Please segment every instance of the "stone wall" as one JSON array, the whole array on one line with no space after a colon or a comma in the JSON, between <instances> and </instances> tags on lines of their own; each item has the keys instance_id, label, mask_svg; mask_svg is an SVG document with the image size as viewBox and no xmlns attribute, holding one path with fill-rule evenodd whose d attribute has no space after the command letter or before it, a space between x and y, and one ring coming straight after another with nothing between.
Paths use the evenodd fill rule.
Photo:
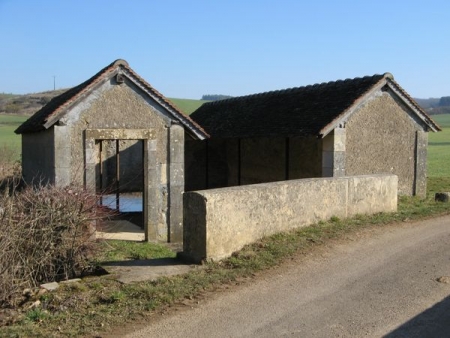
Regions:
<instances>
[{"instance_id":1,"label":"stone wall","mask_svg":"<svg viewBox=\"0 0 450 338\"><path fill-rule=\"evenodd\" d=\"M24 180L27 184L33 184L37 185L50 183L51 184L55 184L55 169L54 165L55 159L54 134L54 129L46 130L38 133L28 134L22 134L22 173Z\"/></svg>"},{"instance_id":2,"label":"stone wall","mask_svg":"<svg viewBox=\"0 0 450 338\"><path fill-rule=\"evenodd\" d=\"M122 139L121 144L124 149L125 159L121 162L120 171L130 172L123 178L131 180L134 176L142 182L138 173L143 170L141 163L143 155L137 151L127 154L126 150L133 143L127 134L127 130L151 130L152 136L150 147L143 147L150 153L147 157L153 164L143 164L150 172L147 176L149 186L142 186L141 191L148 189L144 193L145 204L144 211L144 223L146 235L146 239L166 241L169 237L170 224L168 172L170 161L168 154L170 119L157 109L158 105L148 100L139 88L135 88L131 82L117 84L113 78L110 82L104 84L82 102L75 107L64 117L62 122L70 126L69 136L71 147L71 180L90 187L94 184L84 174L86 169L78 165L87 161L85 151L86 147L85 130L114 130L121 131L111 139ZM89 161L95 161L97 168L99 163L99 143L93 150L95 159L89 159ZM131 159L132 155L137 155L139 159ZM135 165L139 165L136 171Z\"/></svg>"},{"instance_id":3,"label":"stone wall","mask_svg":"<svg viewBox=\"0 0 450 338\"><path fill-rule=\"evenodd\" d=\"M101 185L104 190L115 183L115 141L108 140L119 140L120 150L120 170L121 176L120 191L143 191L145 203L144 210L144 223L147 240L180 241L182 236L182 195L184 188L184 128L173 123L166 110L126 78L124 83L118 84L114 78L102 84L75 106L71 108L51 130L54 130L55 160L51 161L56 177L55 183L59 185L76 184L84 184L89 190L99 186L100 142L104 147L101 160L106 162L104 167L106 180ZM32 139L40 138L35 134L31 134Z\"/></svg>"},{"instance_id":4,"label":"stone wall","mask_svg":"<svg viewBox=\"0 0 450 338\"><path fill-rule=\"evenodd\" d=\"M355 113L351 117L346 125L346 150L345 169L346 175L361 175L379 173L388 173L398 175L399 195L415 195L416 155L416 134L420 130L420 125L416 123L410 115L409 110L404 107L386 91L369 101ZM426 169L422 168L419 179L422 183L422 190L417 192L423 196L426 192L426 182L423 190L423 183L426 179ZM422 152L420 162L426 162L426 149Z\"/></svg>"},{"instance_id":5,"label":"stone wall","mask_svg":"<svg viewBox=\"0 0 450 338\"><path fill-rule=\"evenodd\" d=\"M265 236L309 225L334 216L344 218L359 214L371 214L379 212L392 212L397 210L397 177L393 175L375 175L335 178L320 178L296 180L191 192L184 193L184 256L196 262L206 259L218 260L227 257L244 246Z\"/></svg>"},{"instance_id":6,"label":"stone wall","mask_svg":"<svg viewBox=\"0 0 450 338\"><path fill-rule=\"evenodd\" d=\"M167 167L168 129L170 125L170 120L166 117L145 99L139 95L140 89L133 90L130 86L123 84L119 85L114 83L115 80L111 80L111 83L107 83L98 89L95 95L91 95L83 102L78 105L64 117L63 122L70 126L70 140L72 156L71 177L73 181L77 181L83 184L83 168L80 168L75 164L84 162L83 134L84 130L91 129L153 129L158 145L158 150L156 154L158 166Z\"/></svg>"}]
</instances>

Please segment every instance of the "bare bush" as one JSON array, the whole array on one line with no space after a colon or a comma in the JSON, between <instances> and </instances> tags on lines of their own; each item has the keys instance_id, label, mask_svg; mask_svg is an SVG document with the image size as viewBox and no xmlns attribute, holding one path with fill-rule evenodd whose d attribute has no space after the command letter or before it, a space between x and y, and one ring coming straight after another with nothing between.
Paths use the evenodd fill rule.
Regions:
<instances>
[{"instance_id":1,"label":"bare bush","mask_svg":"<svg viewBox=\"0 0 450 338\"><path fill-rule=\"evenodd\" d=\"M21 166L18 160L20 156L19 157L19 152L17 148L11 146L5 145L0 145L0 180L10 177L15 176L20 176Z\"/></svg>"},{"instance_id":2,"label":"bare bush","mask_svg":"<svg viewBox=\"0 0 450 338\"><path fill-rule=\"evenodd\" d=\"M78 188L59 188L49 186L36 189L27 186L21 192L4 190L0 198L0 305L13 305L24 288L34 287L44 282L73 278L89 268L91 260L96 248L96 243L93 239L95 228L94 223L99 217L95 195Z\"/></svg>"}]
</instances>

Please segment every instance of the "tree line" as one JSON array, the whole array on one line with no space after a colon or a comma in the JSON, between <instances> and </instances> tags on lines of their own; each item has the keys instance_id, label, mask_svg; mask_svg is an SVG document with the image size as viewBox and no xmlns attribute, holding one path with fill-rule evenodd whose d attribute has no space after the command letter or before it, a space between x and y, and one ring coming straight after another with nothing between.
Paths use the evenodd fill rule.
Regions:
<instances>
[{"instance_id":1,"label":"tree line","mask_svg":"<svg viewBox=\"0 0 450 338\"><path fill-rule=\"evenodd\" d=\"M202 96L201 100L213 101L222 100L230 98L232 98L232 96L219 94L206 94Z\"/></svg>"}]
</instances>

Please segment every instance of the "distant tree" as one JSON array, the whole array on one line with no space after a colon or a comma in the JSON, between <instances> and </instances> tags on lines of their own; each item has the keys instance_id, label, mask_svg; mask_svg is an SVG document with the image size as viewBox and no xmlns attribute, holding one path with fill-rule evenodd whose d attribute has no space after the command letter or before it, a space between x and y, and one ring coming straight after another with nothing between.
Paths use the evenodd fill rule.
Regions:
<instances>
[{"instance_id":1,"label":"distant tree","mask_svg":"<svg viewBox=\"0 0 450 338\"><path fill-rule=\"evenodd\" d=\"M222 100L230 98L232 98L233 97L228 95L214 94L205 94L207 95L203 95L201 99L203 100L212 101Z\"/></svg>"},{"instance_id":2,"label":"distant tree","mask_svg":"<svg viewBox=\"0 0 450 338\"><path fill-rule=\"evenodd\" d=\"M439 102L439 107L441 107L450 106L450 96L445 96L447 97L441 97L441 98Z\"/></svg>"},{"instance_id":3,"label":"distant tree","mask_svg":"<svg viewBox=\"0 0 450 338\"><path fill-rule=\"evenodd\" d=\"M440 107L432 108L425 110L431 115L446 114L450 114L450 106L443 106L445 107Z\"/></svg>"},{"instance_id":4,"label":"distant tree","mask_svg":"<svg viewBox=\"0 0 450 338\"><path fill-rule=\"evenodd\" d=\"M439 104L440 98L431 98L425 99L415 98L416 102L424 109L427 109L437 107Z\"/></svg>"}]
</instances>

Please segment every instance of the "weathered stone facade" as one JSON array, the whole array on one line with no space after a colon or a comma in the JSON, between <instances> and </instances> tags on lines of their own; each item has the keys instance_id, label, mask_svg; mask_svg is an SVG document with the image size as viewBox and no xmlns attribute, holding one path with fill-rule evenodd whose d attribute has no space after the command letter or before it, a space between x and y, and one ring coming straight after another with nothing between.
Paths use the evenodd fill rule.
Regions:
<instances>
[{"instance_id":1,"label":"weathered stone facade","mask_svg":"<svg viewBox=\"0 0 450 338\"><path fill-rule=\"evenodd\" d=\"M416 133L424 129L411 118L408 111L397 102L388 92L384 92L369 101L354 114L350 118L346 125L346 165L345 169L347 175L355 175L379 173L391 173L399 176L399 193L403 195L414 195L416 152Z\"/></svg>"},{"instance_id":2,"label":"weathered stone facade","mask_svg":"<svg viewBox=\"0 0 450 338\"><path fill-rule=\"evenodd\" d=\"M22 137L22 174L26 183L31 184L55 184L55 149L54 138L55 130L53 129L42 131L37 134L24 134Z\"/></svg>"},{"instance_id":3,"label":"weathered stone facade","mask_svg":"<svg viewBox=\"0 0 450 338\"><path fill-rule=\"evenodd\" d=\"M123 60L118 60L101 71L86 82L63 94L41 110L19 128L18 132L23 133L23 164L25 180L30 183L34 180L59 186L65 186L73 184L82 185L100 194L107 192L118 194L126 192L139 193L143 198L143 220L147 240L174 241L182 241L182 221L183 217L182 194L184 190L184 141L186 129L192 138L204 138L208 135L198 126L134 73Z\"/></svg>"}]
</instances>

